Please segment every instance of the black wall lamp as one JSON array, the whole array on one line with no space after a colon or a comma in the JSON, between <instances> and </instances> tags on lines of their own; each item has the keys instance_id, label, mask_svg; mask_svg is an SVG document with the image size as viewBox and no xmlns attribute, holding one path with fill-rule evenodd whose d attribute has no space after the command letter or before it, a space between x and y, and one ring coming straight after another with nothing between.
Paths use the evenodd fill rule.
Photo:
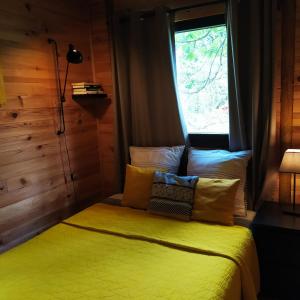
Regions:
<instances>
[{"instance_id":1,"label":"black wall lamp","mask_svg":"<svg viewBox=\"0 0 300 300\"><path fill-rule=\"evenodd\" d=\"M82 63L83 59L83 57L80 51L76 50L74 46L71 44L69 44L69 48L66 56L67 62L65 77L63 86L63 90L62 87L60 77L59 58L57 42L53 39L49 38L48 41L49 44L53 44L54 46L55 62L56 66L55 66L57 74L58 89L59 99L59 117L60 121L59 128L57 132L57 135L62 135L65 131L64 106L66 86L69 69L69 64L78 64Z\"/></svg>"}]
</instances>

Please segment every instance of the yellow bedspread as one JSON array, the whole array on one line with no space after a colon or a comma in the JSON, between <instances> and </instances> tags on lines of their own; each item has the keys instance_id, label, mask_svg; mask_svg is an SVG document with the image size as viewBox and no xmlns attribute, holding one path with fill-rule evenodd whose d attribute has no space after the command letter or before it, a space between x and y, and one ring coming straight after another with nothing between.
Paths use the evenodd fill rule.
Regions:
<instances>
[{"instance_id":1,"label":"yellow bedspread","mask_svg":"<svg viewBox=\"0 0 300 300\"><path fill-rule=\"evenodd\" d=\"M59 224L33 239L5 253L0 256L0 299L10 300L25 299L125 299L226 299L231 300L240 299L241 285L244 299L256 299L256 292L258 288L258 275L256 254L250 232L246 229L238 226L230 227L211 225L193 222L188 223L147 214L146 212L98 204L64 221L69 224Z\"/></svg>"}]
</instances>

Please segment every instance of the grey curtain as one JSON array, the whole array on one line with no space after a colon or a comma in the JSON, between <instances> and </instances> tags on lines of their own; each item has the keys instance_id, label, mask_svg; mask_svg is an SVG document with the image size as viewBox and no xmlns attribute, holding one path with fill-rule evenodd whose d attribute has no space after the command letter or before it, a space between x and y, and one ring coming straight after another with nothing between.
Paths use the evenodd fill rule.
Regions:
<instances>
[{"instance_id":1,"label":"grey curtain","mask_svg":"<svg viewBox=\"0 0 300 300\"><path fill-rule=\"evenodd\" d=\"M124 168L129 159L128 149L130 145L139 146L171 146L185 143L186 133L181 112L177 100L175 71L174 36L172 26L172 15L162 8L148 14L136 12L121 16L115 16L113 20L113 50L114 66L115 100L116 129L117 139L116 144L118 163L121 169L118 173L122 175L118 182L123 183Z\"/></svg>"},{"instance_id":2,"label":"grey curtain","mask_svg":"<svg viewBox=\"0 0 300 300\"><path fill-rule=\"evenodd\" d=\"M250 196L249 203L251 208L257 207L265 196L270 199L276 171L277 159L273 156L276 151L272 151L272 147L276 147L275 141L274 122L274 112L272 100L273 70L272 35L272 0L227 0L226 14L228 35L228 48L229 88L230 134L230 150L253 149L253 155L251 163Z\"/></svg>"}]
</instances>

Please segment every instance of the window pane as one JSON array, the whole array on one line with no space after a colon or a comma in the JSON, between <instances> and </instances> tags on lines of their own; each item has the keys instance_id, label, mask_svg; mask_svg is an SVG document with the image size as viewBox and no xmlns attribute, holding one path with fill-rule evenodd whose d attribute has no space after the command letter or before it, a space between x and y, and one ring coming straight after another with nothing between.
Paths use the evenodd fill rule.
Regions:
<instances>
[{"instance_id":1,"label":"window pane","mask_svg":"<svg viewBox=\"0 0 300 300\"><path fill-rule=\"evenodd\" d=\"M212 27L204 28L182 32L176 32L175 37L177 73L177 80L180 100L189 133L209 133L216 134L229 132L228 86L227 71L227 36L225 24Z\"/></svg>"}]
</instances>

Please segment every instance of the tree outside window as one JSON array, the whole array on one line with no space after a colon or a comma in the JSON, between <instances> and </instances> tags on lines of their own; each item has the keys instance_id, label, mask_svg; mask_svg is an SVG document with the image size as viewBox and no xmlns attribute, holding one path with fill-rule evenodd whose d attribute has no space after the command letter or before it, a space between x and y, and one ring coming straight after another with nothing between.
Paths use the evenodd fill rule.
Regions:
<instances>
[{"instance_id":1,"label":"tree outside window","mask_svg":"<svg viewBox=\"0 0 300 300\"><path fill-rule=\"evenodd\" d=\"M209 27L196 29L175 33L176 59L177 79L180 101L189 133L222 134L228 134L229 130L228 88L227 63L227 34L225 25L218 25Z\"/></svg>"}]
</instances>

